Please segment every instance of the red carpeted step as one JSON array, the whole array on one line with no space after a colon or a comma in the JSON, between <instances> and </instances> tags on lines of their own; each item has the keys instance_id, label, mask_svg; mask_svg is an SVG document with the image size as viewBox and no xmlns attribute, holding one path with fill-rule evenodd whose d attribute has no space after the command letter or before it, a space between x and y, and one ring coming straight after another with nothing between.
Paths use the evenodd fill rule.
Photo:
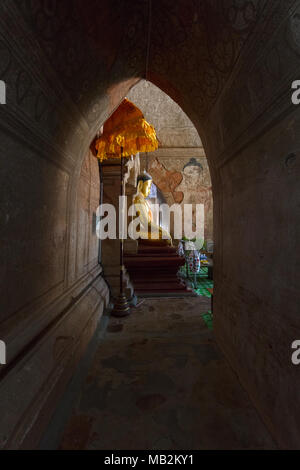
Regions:
<instances>
[{"instance_id":1,"label":"red carpeted step","mask_svg":"<svg viewBox=\"0 0 300 470\"><path fill-rule=\"evenodd\" d=\"M189 292L184 284L183 285L177 277L178 269L185 264L184 258L178 256L174 247L159 247L139 245L138 254L125 255L124 263L137 294L147 294L188 293Z\"/></svg>"},{"instance_id":2,"label":"red carpeted step","mask_svg":"<svg viewBox=\"0 0 300 470\"><path fill-rule=\"evenodd\" d=\"M185 264L185 259L177 256L164 256L158 257L148 256L150 257L135 255L125 255L124 262L126 266L131 267L155 266L159 267L164 266L178 266L178 269Z\"/></svg>"},{"instance_id":3,"label":"red carpeted step","mask_svg":"<svg viewBox=\"0 0 300 470\"><path fill-rule=\"evenodd\" d=\"M160 256L164 254L175 254L176 256L176 248L172 247L154 247L148 246L150 247L139 246L138 249L138 254L144 255L145 254L160 255Z\"/></svg>"},{"instance_id":4,"label":"red carpeted step","mask_svg":"<svg viewBox=\"0 0 300 470\"><path fill-rule=\"evenodd\" d=\"M137 281L135 284L136 287L141 287L141 286L145 287L145 289L149 290L156 289L160 289L173 288L171 289L178 288L185 288L185 286L179 282L174 281L162 282L154 282L150 283L142 281Z\"/></svg>"}]
</instances>

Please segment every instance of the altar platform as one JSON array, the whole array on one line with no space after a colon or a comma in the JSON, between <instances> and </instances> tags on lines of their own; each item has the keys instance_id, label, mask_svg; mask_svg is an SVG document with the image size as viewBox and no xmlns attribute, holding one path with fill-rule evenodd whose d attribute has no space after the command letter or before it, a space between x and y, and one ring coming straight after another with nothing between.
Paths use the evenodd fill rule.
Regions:
<instances>
[{"instance_id":1,"label":"altar platform","mask_svg":"<svg viewBox=\"0 0 300 470\"><path fill-rule=\"evenodd\" d=\"M185 258L177 255L175 247L159 246L146 246L139 244L137 254L126 254L124 258L124 264L132 282L136 295L141 297L164 296L195 296L192 290L187 288L185 284L178 278L177 274L181 266L185 265Z\"/></svg>"}]
</instances>

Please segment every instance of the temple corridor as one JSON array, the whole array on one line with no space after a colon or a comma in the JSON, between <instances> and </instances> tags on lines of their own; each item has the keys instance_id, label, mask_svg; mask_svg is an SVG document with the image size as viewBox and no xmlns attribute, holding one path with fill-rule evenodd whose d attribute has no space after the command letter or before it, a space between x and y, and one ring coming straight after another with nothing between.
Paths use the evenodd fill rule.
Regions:
<instances>
[{"instance_id":1,"label":"temple corridor","mask_svg":"<svg viewBox=\"0 0 300 470\"><path fill-rule=\"evenodd\" d=\"M182 448L259 448L300 449L300 183L300 0L0 0L0 449L77 448ZM213 287L213 331L208 330L200 313L208 310L207 300L194 298L174 278L186 261L177 246L144 247L134 239L124 240L124 262L122 266L122 236L101 239L96 228L104 225L97 208L109 203L114 215L122 192L142 204L146 228L156 224L163 234L158 212L154 218L145 198L170 204L199 204L205 217L204 237L214 256L207 268ZM134 103L149 125L141 128L158 132L150 154L140 134L112 141L112 147L136 145L136 158L128 151L126 164L115 150L95 147L105 135L105 126L126 99ZM125 305L150 292L182 294L184 298L147 300L124 320L107 319L107 307L122 295ZM85 358L85 362L72 393L68 389L75 380L77 368ZM184 231L177 239L183 243L193 241ZM121 131L117 125L106 141Z\"/></svg>"},{"instance_id":2,"label":"temple corridor","mask_svg":"<svg viewBox=\"0 0 300 470\"><path fill-rule=\"evenodd\" d=\"M274 449L276 446L234 373L215 342L212 331L207 328L200 314L210 309L210 301L203 297L180 299L169 298L159 299L145 299L139 307L134 309L131 316L123 320L110 317L97 332L97 338L95 350L80 372L83 377L80 385L74 380L67 390L41 443L40 448L69 450L92 449L162 450L199 449ZM67 416L63 411L68 408Z\"/></svg>"}]
</instances>

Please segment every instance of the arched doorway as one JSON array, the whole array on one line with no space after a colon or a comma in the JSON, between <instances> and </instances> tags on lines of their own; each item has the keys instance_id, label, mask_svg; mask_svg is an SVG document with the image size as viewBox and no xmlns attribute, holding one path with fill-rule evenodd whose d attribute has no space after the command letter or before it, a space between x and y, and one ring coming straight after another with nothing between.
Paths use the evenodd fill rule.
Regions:
<instances>
[{"instance_id":1,"label":"arched doorway","mask_svg":"<svg viewBox=\"0 0 300 470\"><path fill-rule=\"evenodd\" d=\"M1 400L2 414L1 440L6 446L17 447L36 440L36 430L43 421L42 416L49 416L55 399L50 390L62 388L88 341L104 303L105 291L98 311L86 318L86 304L95 305L104 284L96 260L84 270L75 265L82 251L78 202L84 195L79 192L82 162L98 129L137 81L145 76L175 100L189 116L200 134L210 166L214 196L215 288L216 336L227 356L280 445L298 447L299 426L294 417L299 378L290 362L290 345L298 333L298 287L297 240L299 188L298 175L298 149L299 111L290 100L291 77L296 80L299 66L298 2L216 2L204 1L152 2L151 18L148 2L77 2L38 3L29 7L27 2L4 6L5 22L1 23L2 78L7 84L7 104L1 107L1 138L5 164L1 173L4 212L3 225L3 277L1 301L1 334L6 343L9 368L2 369L1 396L8 397L14 389L16 415L8 414L6 399ZM47 392L40 398L41 383ZM282 312L287 321L282 324ZM284 265L284 275L279 275Z\"/></svg>"}]
</instances>

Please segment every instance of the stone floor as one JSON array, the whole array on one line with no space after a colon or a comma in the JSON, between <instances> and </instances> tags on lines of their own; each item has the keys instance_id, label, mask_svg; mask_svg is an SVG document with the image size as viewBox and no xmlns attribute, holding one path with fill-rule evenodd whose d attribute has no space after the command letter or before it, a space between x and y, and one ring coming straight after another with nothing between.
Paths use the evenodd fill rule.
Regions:
<instances>
[{"instance_id":1,"label":"stone floor","mask_svg":"<svg viewBox=\"0 0 300 470\"><path fill-rule=\"evenodd\" d=\"M121 320L110 317L105 336L99 344L80 391L74 403L73 408L60 438L59 449L86 449L125 450L152 449L158 450L183 449L274 449L275 445L245 393L214 341L213 334L206 326L200 315L210 308L209 300L202 297L179 299L145 299L140 307L133 309L131 316Z\"/></svg>"}]
</instances>

